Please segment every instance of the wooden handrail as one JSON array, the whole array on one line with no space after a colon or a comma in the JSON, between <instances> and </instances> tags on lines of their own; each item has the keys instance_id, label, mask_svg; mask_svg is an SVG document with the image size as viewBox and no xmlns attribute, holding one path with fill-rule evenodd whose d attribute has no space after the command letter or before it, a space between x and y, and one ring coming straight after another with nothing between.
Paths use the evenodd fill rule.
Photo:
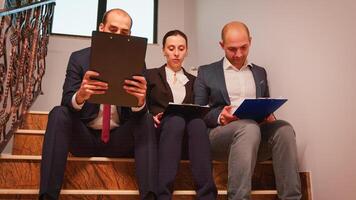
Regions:
<instances>
[{"instance_id":1,"label":"wooden handrail","mask_svg":"<svg viewBox=\"0 0 356 200\"><path fill-rule=\"evenodd\" d=\"M12 8L6 8L1 10L0 13L0 17L5 16L6 16L17 13L32 9L46 5L55 3L55 0L41 0L43 1L39 1L27 4L23 6Z\"/></svg>"}]
</instances>

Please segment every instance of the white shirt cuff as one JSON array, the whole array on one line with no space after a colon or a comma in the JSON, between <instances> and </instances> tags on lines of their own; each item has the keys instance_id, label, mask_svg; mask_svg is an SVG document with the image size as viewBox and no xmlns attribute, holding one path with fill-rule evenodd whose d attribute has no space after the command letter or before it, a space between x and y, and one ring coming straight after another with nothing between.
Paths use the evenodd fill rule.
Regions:
<instances>
[{"instance_id":1,"label":"white shirt cuff","mask_svg":"<svg viewBox=\"0 0 356 200\"><path fill-rule=\"evenodd\" d=\"M146 103L145 101L144 104L140 107L131 107L131 110L134 112L139 112L140 111L145 107Z\"/></svg>"},{"instance_id":2,"label":"white shirt cuff","mask_svg":"<svg viewBox=\"0 0 356 200\"><path fill-rule=\"evenodd\" d=\"M84 105L84 103L80 104L81 105L77 104L76 99L77 92L73 95L72 100L72 104L73 108L75 108L77 110L81 110Z\"/></svg>"},{"instance_id":3,"label":"white shirt cuff","mask_svg":"<svg viewBox=\"0 0 356 200\"><path fill-rule=\"evenodd\" d=\"M221 125L220 122L221 113L220 113L217 120L217 124L220 125Z\"/></svg>"}]
</instances>

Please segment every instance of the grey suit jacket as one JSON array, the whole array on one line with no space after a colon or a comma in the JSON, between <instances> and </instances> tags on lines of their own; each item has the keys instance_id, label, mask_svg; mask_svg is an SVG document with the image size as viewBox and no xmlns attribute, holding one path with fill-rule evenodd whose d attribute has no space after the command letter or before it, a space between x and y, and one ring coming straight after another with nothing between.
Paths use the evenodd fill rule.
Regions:
<instances>
[{"instance_id":1,"label":"grey suit jacket","mask_svg":"<svg viewBox=\"0 0 356 200\"><path fill-rule=\"evenodd\" d=\"M206 115L204 119L208 127L211 128L218 126L218 117L221 112L223 107L231 104L227 90L225 80L223 68L223 58L221 60L210 64L199 67L198 74L195 83L194 87L195 99L195 103L201 105L208 105L211 107L211 111ZM269 92L267 80L267 75L265 69L262 67L252 64L254 66L250 66L254 79L256 87L256 97L269 97Z\"/></svg>"}]
</instances>

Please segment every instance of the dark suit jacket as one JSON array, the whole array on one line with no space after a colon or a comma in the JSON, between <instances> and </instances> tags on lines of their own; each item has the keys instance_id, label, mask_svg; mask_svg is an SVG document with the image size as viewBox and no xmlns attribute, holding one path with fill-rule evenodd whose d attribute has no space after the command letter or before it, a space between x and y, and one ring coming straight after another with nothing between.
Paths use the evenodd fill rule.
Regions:
<instances>
[{"instance_id":1,"label":"dark suit jacket","mask_svg":"<svg viewBox=\"0 0 356 200\"><path fill-rule=\"evenodd\" d=\"M212 128L218 126L217 120L219 115L222 111L223 107L231 104L227 90L225 80L223 68L223 58L222 60L206 65L199 67L197 79L196 79L194 88L195 96L195 103L201 105L208 105L212 108L210 112L206 115L204 120L206 121L208 127ZM265 69L252 63L250 67L253 75L256 87L256 97L269 97L269 92L267 80L267 75Z\"/></svg>"},{"instance_id":2,"label":"dark suit jacket","mask_svg":"<svg viewBox=\"0 0 356 200\"><path fill-rule=\"evenodd\" d=\"M90 62L90 48L87 48L74 52L71 54L66 72L66 76L63 88L62 98L61 105L69 107L72 111L78 115L81 120L85 123L89 122L97 117L100 105L87 102L86 101L83 107L80 111L76 111L73 107L72 102L72 98L75 93L80 87L84 74L88 71ZM124 107L117 107L121 124L128 120L133 114L130 108ZM135 113L135 115L141 114L147 111L147 107L139 112Z\"/></svg>"},{"instance_id":3,"label":"dark suit jacket","mask_svg":"<svg viewBox=\"0 0 356 200\"><path fill-rule=\"evenodd\" d=\"M168 83L166 77L165 66L164 64L161 68L148 69L146 72L146 77L148 89L147 90L147 103L149 111L154 115L164 111L167 106L169 102L173 102L173 97L171 89ZM195 77L188 73L183 69L184 74L186 75L189 80L185 85L186 91L186 95L182 103L194 103L193 88Z\"/></svg>"}]
</instances>

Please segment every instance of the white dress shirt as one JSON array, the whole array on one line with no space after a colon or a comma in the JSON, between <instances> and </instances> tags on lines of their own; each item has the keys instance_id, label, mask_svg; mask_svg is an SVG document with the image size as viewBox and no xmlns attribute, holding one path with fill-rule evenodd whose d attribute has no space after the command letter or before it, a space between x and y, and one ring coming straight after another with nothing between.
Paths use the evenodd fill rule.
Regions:
<instances>
[{"instance_id":1,"label":"white dress shirt","mask_svg":"<svg viewBox=\"0 0 356 200\"><path fill-rule=\"evenodd\" d=\"M250 67L254 66L246 63L249 63L247 62L245 63L240 70L235 67L230 63L226 57L225 56L223 63L224 73L226 86L230 101L232 106L234 106L238 107L242 102L245 98L256 98L256 88L254 78L251 70Z\"/></svg>"},{"instance_id":2,"label":"white dress shirt","mask_svg":"<svg viewBox=\"0 0 356 200\"><path fill-rule=\"evenodd\" d=\"M189 80L185 75L182 68L179 71L175 72L173 70L166 66L165 68L166 76L167 81L171 89L173 97L173 103L182 103L186 95L186 90L185 85Z\"/></svg>"}]
</instances>

